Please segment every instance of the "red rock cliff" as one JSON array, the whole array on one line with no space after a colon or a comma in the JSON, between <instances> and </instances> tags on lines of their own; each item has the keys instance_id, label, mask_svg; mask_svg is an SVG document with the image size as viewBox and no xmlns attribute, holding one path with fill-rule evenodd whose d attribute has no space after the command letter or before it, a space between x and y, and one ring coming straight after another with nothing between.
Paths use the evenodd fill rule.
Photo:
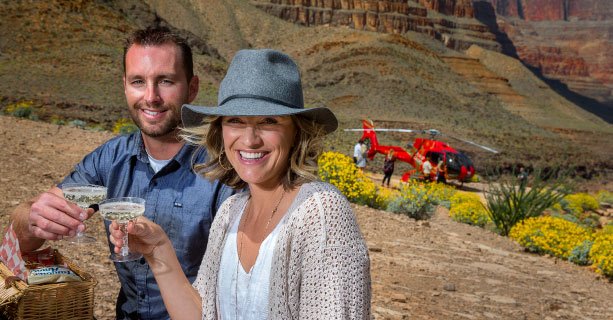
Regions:
<instances>
[{"instance_id":1,"label":"red rock cliff","mask_svg":"<svg viewBox=\"0 0 613 320\"><path fill-rule=\"evenodd\" d=\"M573 91L603 103L613 108L613 36L613 1L607 0L474 0L475 8L483 8L478 3L489 2L496 12L499 27L508 36L517 55L524 63L540 70L544 76L561 81ZM474 14L479 18L481 11Z\"/></svg>"},{"instance_id":2,"label":"red rock cliff","mask_svg":"<svg viewBox=\"0 0 613 320\"><path fill-rule=\"evenodd\" d=\"M498 15L509 17L516 17L528 21L537 21L584 20L599 21L610 20L613 12L613 1L607 0L489 0L493 5ZM487 0L475 0L474 2L483 1Z\"/></svg>"},{"instance_id":3,"label":"red rock cliff","mask_svg":"<svg viewBox=\"0 0 613 320\"><path fill-rule=\"evenodd\" d=\"M389 0L385 1L365 0L251 0L252 4L269 13L289 21L305 25L321 25L346 26L361 30L391 33L404 33L408 31L413 31L423 33L441 41L448 47L456 49L465 49L474 43L492 50L500 51L500 46L495 40L495 36L490 32L488 27L475 19L471 0Z\"/></svg>"}]
</instances>

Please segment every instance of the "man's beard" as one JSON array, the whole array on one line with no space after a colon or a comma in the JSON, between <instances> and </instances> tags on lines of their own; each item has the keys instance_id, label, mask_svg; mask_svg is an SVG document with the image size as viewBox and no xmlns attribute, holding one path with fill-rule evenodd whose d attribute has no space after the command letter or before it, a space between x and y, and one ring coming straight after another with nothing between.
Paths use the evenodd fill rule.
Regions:
<instances>
[{"instance_id":1,"label":"man's beard","mask_svg":"<svg viewBox=\"0 0 613 320\"><path fill-rule=\"evenodd\" d=\"M144 126L142 120L138 117L138 113L141 112L140 108L130 108L130 115L133 121L140 130L144 134L151 137L160 137L165 136L176 131L177 127L181 124L181 120L178 114L173 113L172 117L168 118L154 126ZM172 112L169 110L174 110L173 108L169 108L167 112Z\"/></svg>"}]
</instances>

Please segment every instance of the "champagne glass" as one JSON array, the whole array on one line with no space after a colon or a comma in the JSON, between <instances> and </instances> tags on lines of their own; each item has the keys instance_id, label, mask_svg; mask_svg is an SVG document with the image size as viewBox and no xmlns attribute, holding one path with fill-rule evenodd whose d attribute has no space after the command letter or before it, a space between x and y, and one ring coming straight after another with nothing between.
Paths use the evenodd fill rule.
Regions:
<instances>
[{"instance_id":1,"label":"champagne glass","mask_svg":"<svg viewBox=\"0 0 613 320\"><path fill-rule=\"evenodd\" d=\"M76 203L81 209L86 210L91 207L95 207L99 203L107 197L107 188L103 186L88 184L69 183L61 185L64 197L67 200ZM72 243L82 244L87 243L92 243L96 241L94 237L87 235L83 232L78 231L74 237L66 238L66 240Z\"/></svg>"},{"instance_id":2,"label":"champagne glass","mask_svg":"<svg viewBox=\"0 0 613 320\"><path fill-rule=\"evenodd\" d=\"M122 246L119 255L113 252L110 256L110 260L117 262L124 262L136 260L142 258L142 254L129 252L129 248L127 226L129 222L144 214L145 208L145 200L137 197L124 197L120 198L112 198L101 202L99 206L100 212L106 221L115 221L119 224L120 230L124 233Z\"/></svg>"}]
</instances>

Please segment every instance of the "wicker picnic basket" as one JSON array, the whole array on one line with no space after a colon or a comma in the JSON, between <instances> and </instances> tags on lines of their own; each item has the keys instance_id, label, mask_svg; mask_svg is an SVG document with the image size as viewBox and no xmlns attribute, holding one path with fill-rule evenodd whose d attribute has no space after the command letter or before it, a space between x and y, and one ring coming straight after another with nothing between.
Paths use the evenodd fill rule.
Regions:
<instances>
[{"instance_id":1,"label":"wicker picnic basket","mask_svg":"<svg viewBox=\"0 0 613 320\"><path fill-rule=\"evenodd\" d=\"M68 282L51 284L29 285L22 281L17 281L12 285L5 287L6 278L13 276L12 272L0 261L0 311L10 319L85 319L90 320L94 318L93 312L94 300L94 288L97 283L93 277L68 260L55 249L56 263L65 263L84 280L80 282Z\"/></svg>"}]
</instances>

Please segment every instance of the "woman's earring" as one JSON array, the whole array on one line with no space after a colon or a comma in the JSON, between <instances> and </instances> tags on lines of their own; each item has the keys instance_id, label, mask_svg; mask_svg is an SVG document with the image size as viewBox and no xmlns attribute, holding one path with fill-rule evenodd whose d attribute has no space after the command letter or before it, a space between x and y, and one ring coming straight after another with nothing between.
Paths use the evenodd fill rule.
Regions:
<instances>
[{"instance_id":1,"label":"woman's earring","mask_svg":"<svg viewBox=\"0 0 613 320\"><path fill-rule=\"evenodd\" d=\"M232 167L228 168L224 167L222 163L221 157L225 154L225 150L222 149L222 150L218 158L218 163L220 167L226 171L228 171L232 170Z\"/></svg>"}]
</instances>

